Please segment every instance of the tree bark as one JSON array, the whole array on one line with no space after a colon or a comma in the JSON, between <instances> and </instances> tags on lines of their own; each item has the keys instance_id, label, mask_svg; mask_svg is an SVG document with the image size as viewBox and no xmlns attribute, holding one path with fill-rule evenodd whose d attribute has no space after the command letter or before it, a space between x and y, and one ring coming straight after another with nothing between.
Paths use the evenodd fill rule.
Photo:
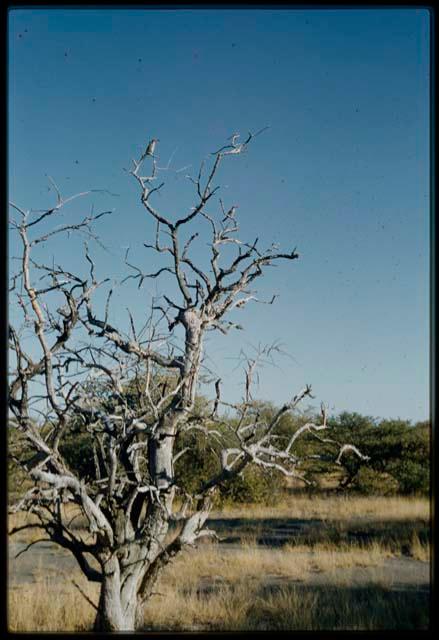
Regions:
<instances>
[{"instance_id":1,"label":"tree bark","mask_svg":"<svg viewBox=\"0 0 439 640\"><path fill-rule=\"evenodd\" d=\"M129 589L123 588L119 563L116 558L112 558L104 567L104 574L101 587L98 609L94 624L94 631L134 631L140 620L138 603L136 590L134 585Z\"/></svg>"}]
</instances>

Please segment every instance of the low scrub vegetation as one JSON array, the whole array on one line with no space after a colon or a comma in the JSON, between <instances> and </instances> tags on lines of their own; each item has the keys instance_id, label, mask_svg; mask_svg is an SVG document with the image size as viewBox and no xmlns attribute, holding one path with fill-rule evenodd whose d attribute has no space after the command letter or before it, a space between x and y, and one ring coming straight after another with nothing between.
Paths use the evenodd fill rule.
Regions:
<instances>
[{"instance_id":1,"label":"low scrub vegetation","mask_svg":"<svg viewBox=\"0 0 439 640\"><path fill-rule=\"evenodd\" d=\"M311 459L309 463L304 462L302 469L313 482L306 488L310 494L317 494L326 488L328 476L333 479L331 485L337 492L372 496L413 495L428 495L430 487L429 461L430 457L430 424L426 422L412 423L406 420L394 419L381 420L355 413L344 412L328 420L330 431L327 436L338 442L349 442L358 447L369 459L366 461L356 455L345 455L341 460L341 466L334 464L329 444L326 451L321 442L312 437L304 437L298 448L298 457ZM218 506L247 503L255 503L275 505L283 501L287 485L285 479L277 473L270 473L257 467L247 470L226 486L222 487L217 502ZM207 477L216 463L218 452L195 441L190 443L193 454L191 465L182 466L178 471L178 481L190 488L196 484L200 477ZM279 436L287 441L293 431L309 421L317 421L318 417L306 411L304 415L284 414L280 421ZM269 403L255 402L255 411L268 420L274 416L279 408ZM182 441L181 447L188 445Z\"/></svg>"},{"instance_id":2,"label":"low scrub vegetation","mask_svg":"<svg viewBox=\"0 0 439 640\"><path fill-rule=\"evenodd\" d=\"M366 461L354 455L345 455L340 466L326 460L322 445L313 438L304 438L297 453L304 457L320 454L322 458L303 465L303 471L307 472L313 484L304 489L310 494L318 496L324 490L331 489L338 493L377 496L427 496L430 488L430 424L426 422L411 423L405 420L380 420L354 413L345 412L328 420L331 430L330 437L339 442L349 441L370 458ZM289 488L285 476L256 467L248 467L242 474L220 487L216 499L217 508L223 508L237 504L240 510L242 504L282 505ZM191 435L180 438L176 452L189 446L191 450L191 464L176 464L176 482L189 492L212 475L218 465L218 454L213 443L208 443ZM93 473L93 462L92 439L88 434L77 434L74 429L63 441L62 452L69 465L86 478ZM284 434L285 439L296 429L308 421L317 419L309 412L304 415L285 414L280 421L280 437ZM11 499L27 488L27 481L18 467L10 462L9 487ZM11 454L20 451L25 446L15 428L9 429ZM273 404L255 402L255 409L268 419L279 410ZM201 397L196 401L202 408L207 401Z\"/></svg>"}]
</instances>

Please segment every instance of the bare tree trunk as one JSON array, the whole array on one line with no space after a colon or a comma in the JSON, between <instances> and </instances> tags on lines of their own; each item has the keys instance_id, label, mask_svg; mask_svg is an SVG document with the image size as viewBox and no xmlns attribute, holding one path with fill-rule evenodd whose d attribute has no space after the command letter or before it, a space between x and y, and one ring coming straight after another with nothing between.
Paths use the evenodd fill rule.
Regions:
<instances>
[{"instance_id":1,"label":"bare tree trunk","mask_svg":"<svg viewBox=\"0 0 439 640\"><path fill-rule=\"evenodd\" d=\"M134 585L128 590L123 587L119 565L117 559L111 559L105 567L105 573L102 582L97 615L94 624L94 631L133 631L141 621L141 617L139 609L136 590Z\"/></svg>"},{"instance_id":2,"label":"bare tree trunk","mask_svg":"<svg viewBox=\"0 0 439 640\"><path fill-rule=\"evenodd\" d=\"M243 327L226 319L228 313L244 307L250 300L272 304L259 300L251 289L253 281L281 260L297 260L297 251L279 252L276 244L265 250L238 239L234 205L227 210L219 199L223 218L204 210L220 187L214 184L219 166L225 157L240 155L263 129L240 142L237 132L217 152L207 175L203 163L196 179L189 177L196 188L196 205L176 220L165 217L151 205L150 198L164 185L156 183L158 168L154 151L158 140L152 139L131 173L141 187L141 202L156 225L155 244L144 243L144 247L171 258L167 265L148 275L125 258L125 264L136 272L123 280L153 278L165 272L173 276L178 286L178 304L163 294L166 308L153 301L150 315L139 334L129 309L130 334L110 324L109 309L113 288L109 290L103 314L96 316L91 302L95 291L110 279L96 280L95 266L86 244L85 255L90 275L74 274L52 261L52 266L38 263L31 256L32 248L59 234L82 233L99 242L90 225L112 211L106 211L58 226L50 231L37 231L35 226L55 215L67 203L89 191L64 199L53 181L58 203L47 211L25 210L11 202L18 218L9 221L22 240L20 270L12 276L10 292L17 297L21 322L15 329L11 324L8 336L12 359L9 405L18 433L26 442L12 458L35 483L10 510L33 512L39 519L38 527L52 540L73 553L87 579L102 585L94 631L131 631L142 627L143 609L162 570L184 547L213 532L205 526L210 512L212 494L221 484L237 476L249 463L309 482L298 470L301 461L294 448L299 438L306 434L338 450L338 457L324 453L307 456L339 464L348 451L368 460L354 445L344 444L325 436L329 429L323 404L321 424L305 423L286 438L277 432L283 415L294 410L302 399L312 394L309 384L267 420L254 406L252 391L255 370L262 358L269 359L276 346L265 348L247 362L244 397L236 405L221 400L220 378L216 380L213 406L194 411L202 366L204 334L217 329L223 333ZM213 474L191 493L177 481L174 466L194 445L180 447L181 437L201 435L219 459ZM210 226L210 271L205 271L192 260L191 247L200 232L193 233L181 247L181 230L192 221L202 223ZM69 436L82 430L93 439L89 454L95 468L86 472L62 453ZM60 505L80 507L93 542L77 534ZM22 338L32 325L39 359L25 351ZM177 325L184 330L184 350L177 357L172 331ZM220 251L225 244L236 248L229 262ZM140 169L146 157L152 157L152 168L140 176ZM94 338L81 347L83 328ZM53 292L65 299L62 307L49 295ZM12 533L37 526L31 523L13 528ZM99 571L89 564L88 553L98 561ZM33 394L39 383L43 384L43 396ZM224 416L217 413L220 406L226 409Z\"/></svg>"}]
</instances>

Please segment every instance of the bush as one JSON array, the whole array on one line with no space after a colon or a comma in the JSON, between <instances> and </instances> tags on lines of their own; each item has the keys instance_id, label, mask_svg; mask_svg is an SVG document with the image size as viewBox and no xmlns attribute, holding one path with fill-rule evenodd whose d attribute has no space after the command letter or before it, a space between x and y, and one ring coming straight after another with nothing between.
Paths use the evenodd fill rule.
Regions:
<instances>
[{"instance_id":1,"label":"bush","mask_svg":"<svg viewBox=\"0 0 439 640\"><path fill-rule=\"evenodd\" d=\"M285 490L285 481L281 474L274 472L268 472L258 467L251 467L246 468L242 474L236 477L224 486L220 488L219 502L224 503L274 503L278 501Z\"/></svg>"},{"instance_id":2,"label":"bush","mask_svg":"<svg viewBox=\"0 0 439 640\"><path fill-rule=\"evenodd\" d=\"M353 482L353 488L359 493L367 495L391 495L398 492L399 484L390 474L385 474L369 467L363 466L358 471Z\"/></svg>"},{"instance_id":3,"label":"bush","mask_svg":"<svg viewBox=\"0 0 439 640\"><path fill-rule=\"evenodd\" d=\"M422 464L415 460L407 459L403 459L389 466L389 470L392 474L398 484L399 492L404 495L413 494L429 494L430 480L429 465L424 462Z\"/></svg>"},{"instance_id":4,"label":"bush","mask_svg":"<svg viewBox=\"0 0 439 640\"><path fill-rule=\"evenodd\" d=\"M89 480L96 478L96 471L93 450L93 440L91 435L86 432L71 431L61 443L59 448L61 453L69 467L80 475L80 477Z\"/></svg>"},{"instance_id":5,"label":"bush","mask_svg":"<svg viewBox=\"0 0 439 640\"><path fill-rule=\"evenodd\" d=\"M377 421L354 414L344 413L330 423L336 440L354 444L371 459L366 462L353 455L347 455L341 460L345 476L340 483L341 488L350 488L365 493L378 493L385 495L393 492L404 495L413 494L428 494L430 483L430 425L426 422L413 425L408 421L398 419Z\"/></svg>"},{"instance_id":6,"label":"bush","mask_svg":"<svg viewBox=\"0 0 439 640\"><path fill-rule=\"evenodd\" d=\"M11 502L16 499L32 486L33 483L23 469L13 459L15 456L20 457L31 458L33 453L21 432L17 429L15 423L11 421L8 424L8 439L7 443L8 453L8 476L7 478L8 492Z\"/></svg>"},{"instance_id":7,"label":"bush","mask_svg":"<svg viewBox=\"0 0 439 640\"><path fill-rule=\"evenodd\" d=\"M250 465L245 468L243 472L220 485L214 501L216 505L232 502L241 503L267 502L275 500L280 496L285 486L284 478L281 474ZM195 492L202 484L221 471L218 454L219 446L206 441L205 437L198 435L184 436L179 439L177 451L189 446L188 451L177 461L175 469L176 484L189 493Z\"/></svg>"}]
</instances>

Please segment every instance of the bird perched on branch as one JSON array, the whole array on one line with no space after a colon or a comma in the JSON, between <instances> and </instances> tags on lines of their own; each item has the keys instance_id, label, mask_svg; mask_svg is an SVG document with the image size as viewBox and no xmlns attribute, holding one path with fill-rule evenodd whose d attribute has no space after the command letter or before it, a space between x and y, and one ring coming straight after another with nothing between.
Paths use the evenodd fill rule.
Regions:
<instances>
[{"instance_id":1,"label":"bird perched on branch","mask_svg":"<svg viewBox=\"0 0 439 640\"><path fill-rule=\"evenodd\" d=\"M232 206L226 214L222 221L224 223L227 219L235 220L235 215L237 207L235 205L233 206Z\"/></svg>"},{"instance_id":2,"label":"bird perched on branch","mask_svg":"<svg viewBox=\"0 0 439 640\"><path fill-rule=\"evenodd\" d=\"M154 138L150 140L147 146L145 153L145 155L149 155L153 157L156 146L159 141L159 139L154 139Z\"/></svg>"},{"instance_id":3,"label":"bird perched on branch","mask_svg":"<svg viewBox=\"0 0 439 640\"><path fill-rule=\"evenodd\" d=\"M227 139L230 140L231 140L231 144L234 146L236 146L236 141L240 136L240 134L236 132L233 134Z\"/></svg>"}]
</instances>

